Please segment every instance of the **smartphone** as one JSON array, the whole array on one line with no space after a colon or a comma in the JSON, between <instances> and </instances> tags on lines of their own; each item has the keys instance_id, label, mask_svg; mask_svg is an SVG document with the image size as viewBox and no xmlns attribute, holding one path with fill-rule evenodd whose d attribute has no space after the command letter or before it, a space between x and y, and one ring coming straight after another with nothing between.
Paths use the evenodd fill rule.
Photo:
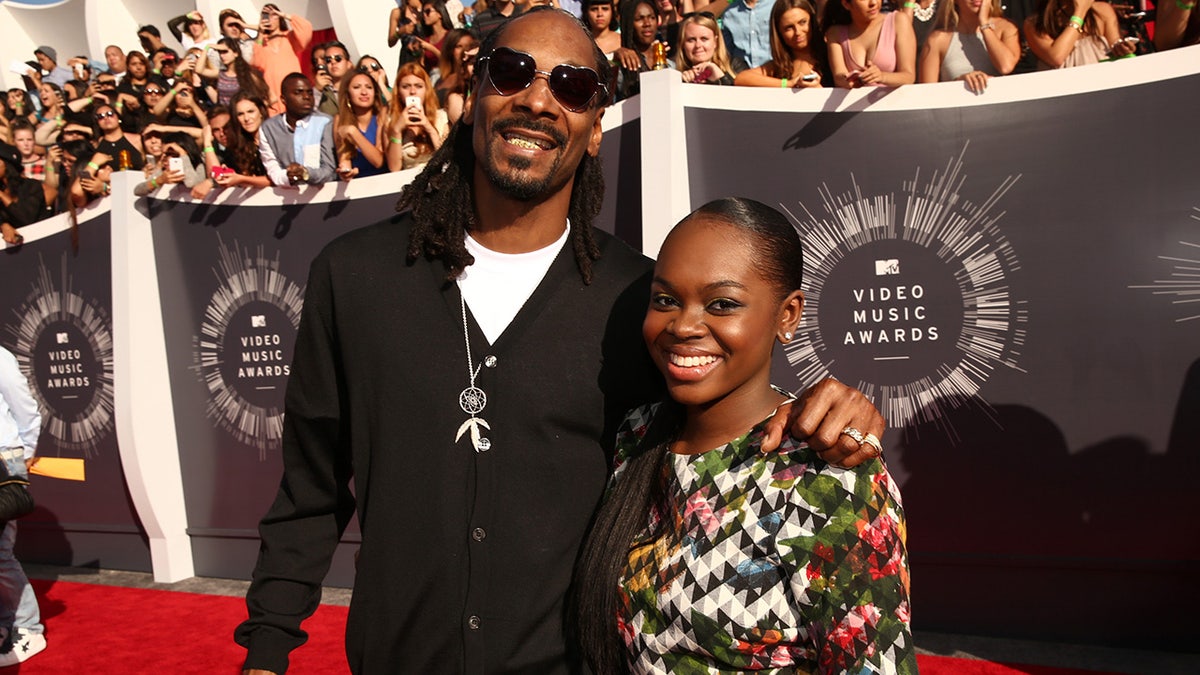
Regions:
<instances>
[{"instance_id":1,"label":"smartphone","mask_svg":"<svg viewBox=\"0 0 1200 675\"><path fill-rule=\"evenodd\" d=\"M415 96L408 96L405 100L405 108L414 107L422 108L422 101L421 97Z\"/></svg>"},{"instance_id":2,"label":"smartphone","mask_svg":"<svg viewBox=\"0 0 1200 675\"><path fill-rule=\"evenodd\" d=\"M818 80L818 74L814 72L812 73L808 73L802 76L801 80L805 82L810 82Z\"/></svg>"},{"instance_id":3,"label":"smartphone","mask_svg":"<svg viewBox=\"0 0 1200 675\"><path fill-rule=\"evenodd\" d=\"M214 179L222 176L234 174L234 169L221 165L217 165L212 168L211 171L212 176Z\"/></svg>"},{"instance_id":4,"label":"smartphone","mask_svg":"<svg viewBox=\"0 0 1200 675\"><path fill-rule=\"evenodd\" d=\"M168 157L167 163L169 172L174 173L183 172L183 165L182 158L177 156Z\"/></svg>"},{"instance_id":5,"label":"smartphone","mask_svg":"<svg viewBox=\"0 0 1200 675\"><path fill-rule=\"evenodd\" d=\"M268 11L264 10L261 14L261 21L264 22L268 21L270 19L271 13Z\"/></svg>"},{"instance_id":6,"label":"smartphone","mask_svg":"<svg viewBox=\"0 0 1200 675\"><path fill-rule=\"evenodd\" d=\"M74 65L74 71L76 79L82 80L84 77L84 66L78 63Z\"/></svg>"}]
</instances>

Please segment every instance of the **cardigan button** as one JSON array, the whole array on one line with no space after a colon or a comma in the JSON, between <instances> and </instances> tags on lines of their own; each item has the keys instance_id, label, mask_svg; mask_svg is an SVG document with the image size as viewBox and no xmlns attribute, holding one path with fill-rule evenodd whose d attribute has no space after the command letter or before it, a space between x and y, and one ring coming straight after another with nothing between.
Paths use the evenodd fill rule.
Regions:
<instances>
[{"instance_id":1,"label":"cardigan button","mask_svg":"<svg viewBox=\"0 0 1200 675\"><path fill-rule=\"evenodd\" d=\"M468 627L472 630L478 630L481 626L481 618L475 615L473 615L468 618Z\"/></svg>"},{"instance_id":2,"label":"cardigan button","mask_svg":"<svg viewBox=\"0 0 1200 675\"><path fill-rule=\"evenodd\" d=\"M497 364L497 359L494 355L489 355L484 359L484 363L485 367L491 368L495 368Z\"/></svg>"},{"instance_id":3,"label":"cardigan button","mask_svg":"<svg viewBox=\"0 0 1200 675\"><path fill-rule=\"evenodd\" d=\"M478 542L482 542L486 538L487 534L483 528L477 527L472 530L471 535L474 540Z\"/></svg>"}]
</instances>

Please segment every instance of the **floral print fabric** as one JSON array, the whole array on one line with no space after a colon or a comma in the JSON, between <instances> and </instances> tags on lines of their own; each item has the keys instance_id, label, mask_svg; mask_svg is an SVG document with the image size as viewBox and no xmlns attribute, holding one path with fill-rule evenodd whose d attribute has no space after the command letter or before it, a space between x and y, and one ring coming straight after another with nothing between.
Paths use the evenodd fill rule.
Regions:
<instances>
[{"instance_id":1,"label":"floral print fabric","mask_svg":"<svg viewBox=\"0 0 1200 675\"><path fill-rule=\"evenodd\" d=\"M909 618L909 577L905 539L905 522L899 492L881 461L877 459L850 470L828 465L803 444L789 439L777 453L761 454L762 424L721 448L693 456L665 453L662 470L666 498L648 513L646 529L633 542L621 580L618 627L630 650L630 665L633 672L686 674L755 671L798 673L913 673L917 671ZM658 406L638 408L627 417L618 436L615 481L621 480L623 461L635 452Z\"/></svg>"}]
</instances>

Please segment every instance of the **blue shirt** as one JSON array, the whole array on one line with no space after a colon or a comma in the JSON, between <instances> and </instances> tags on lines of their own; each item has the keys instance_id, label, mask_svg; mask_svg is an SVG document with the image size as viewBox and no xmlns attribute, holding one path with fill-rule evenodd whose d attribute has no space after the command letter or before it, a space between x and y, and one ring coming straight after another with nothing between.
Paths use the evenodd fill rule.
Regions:
<instances>
[{"instance_id":1,"label":"blue shirt","mask_svg":"<svg viewBox=\"0 0 1200 675\"><path fill-rule=\"evenodd\" d=\"M41 427L41 417L37 402L31 393L27 379L21 371L13 354L5 348L0 347L0 449L24 447L26 460L34 456Z\"/></svg>"},{"instance_id":2,"label":"blue shirt","mask_svg":"<svg viewBox=\"0 0 1200 675\"><path fill-rule=\"evenodd\" d=\"M747 6L744 0L737 0L727 8L722 16L723 36L731 58L740 56L751 69L762 65L771 59L770 46L770 16L775 0L758 0L753 7Z\"/></svg>"}]
</instances>

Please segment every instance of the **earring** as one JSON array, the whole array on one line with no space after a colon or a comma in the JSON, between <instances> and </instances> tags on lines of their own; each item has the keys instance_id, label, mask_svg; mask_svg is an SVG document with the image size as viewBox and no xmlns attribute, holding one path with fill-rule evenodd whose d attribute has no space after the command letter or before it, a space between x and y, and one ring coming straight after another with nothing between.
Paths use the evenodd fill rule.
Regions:
<instances>
[{"instance_id":1,"label":"earring","mask_svg":"<svg viewBox=\"0 0 1200 675\"><path fill-rule=\"evenodd\" d=\"M791 332L785 332L783 337L785 341L791 341L793 337L793 333Z\"/></svg>"}]
</instances>

